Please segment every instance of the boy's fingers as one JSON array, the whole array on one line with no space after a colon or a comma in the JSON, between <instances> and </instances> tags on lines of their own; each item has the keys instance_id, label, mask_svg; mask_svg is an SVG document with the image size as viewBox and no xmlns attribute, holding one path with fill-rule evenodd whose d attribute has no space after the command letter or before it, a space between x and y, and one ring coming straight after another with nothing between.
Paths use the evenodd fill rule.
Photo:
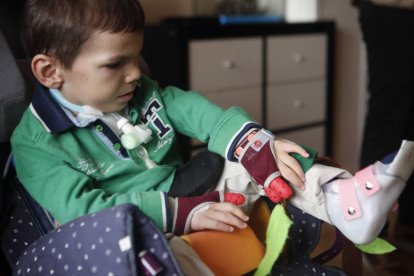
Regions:
<instances>
[{"instance_id":1,"label":"boy's fingers","mask_svg":"<svg viewBox=\"0 0 414 276\"><path fill-rule=\"evenodd\" d=\"M305 181L305 174L302 167L297 160L290 155L290 153L296 153L306 158L309 157L309 153L303 148L299 145L287 140L275 140L274 143L275 149L278 149L276 153L277 164L282 175L286 179L294 185L300 190L304 190L305 186L303 184Z\"/></svg>"},{"instance_id":2,"label":"boy's fingers","mask_svg":"<svg viewBox=\"0 0 414 276\"><path fill-rule=\"evenodd\" d=\"M249 217L238 207L231 203L223 202L221 203L217 203L210 205L210 207L209 209L215 210L224 213L230 213L236 217L244 221L248 221L249 219Z\"/></svg>"},{"instance_id":3,"label":"boy's fingers","mask_svg":"<svg viewBox=\"0 0 414 276\"><path fill-rule=\"evenodd\" d=\"M197 214L194 218L192 224L192 230L198 230L207 229L223 231L228 232L232 232L234 229L234 227L241 228L247 227L248 216L245 215L241 209L229 203L216 203L210 205L208 209Z\"/></svg>"},{"instance_id":4,"label":"boy's fingers","mask_svg":"<svg viewBox=\"0 0 414 276\"><path fill-rule=\"evenodd\" d=\"M294 171L285 164L281 162L279 165L278 163L279 169L282 175L286 180L294 185L300 190L304 190L305 188L305 187L302 180L301 181L301 177L297 175Z\"/></svg>"},{"instance_id":5,"label":"boy's fingers","mask_svg":"<svg viewBox=\"0 0 414 276\"><path fill-rule=\"evenodd\" d=\"M206 216L203 214L197 214L194 218L191 225L191 229L194 231L204 230L208 229L211 230L215 230L227 232L231 232L235 229L233 227L222 222L209 217L210 216Z\"/></svg>"},{"instance_id":6,"label":"boy's fingers","mask_svg":"<svg viewBox=\"0 0 414 276\"><path fill-rule=\"evenodd\" d=\"M298 153L299 154L303 157L308 158L310 156L308 152L303 148L299 145L295 144L294 147L295 148L292 152Z\"/></svg>"},{"instance_id":7,"label":"boy's fingers","mask_svg":"<svg viewBox=\"0 0 414 276\"><path fill-rule=\"evenodd\" d=\"M282 163L292 170L298 176L302 183L303 182L305 181L305 174L302 167L301 166L297 160L291 156L287 154L281 156L284 158L279 160L282 161L279 163Z\"/></svg>"},{"instance_id":8,"label":"boy's fingers","mask_svg":"<svg viewBox=\"0 0 414 276\"><path fill-rule=\"evenodd\" d=\"M290 153L297 153L306 158L309 157L309 153L303 148L299 145L290 141L281 139L283 140L275 140L274 143L275 148L279 148L279 145L276 144L280 144L280 147L281 145L283 151Z\"/></svg>"},{"instance_id":9,"label":"boy's fingers","mask_svg":"<svg viewBox=\"0 0 414 276\"><path fill-rule=\"evenodd\" d=\"M232 226L239 228L243 228L247 227L247 223L235 216L231 213L225 212L215 211L217 212L208 212L207 216L208 215L211 218L227 225Z\"/></svg>"}]
</instances>

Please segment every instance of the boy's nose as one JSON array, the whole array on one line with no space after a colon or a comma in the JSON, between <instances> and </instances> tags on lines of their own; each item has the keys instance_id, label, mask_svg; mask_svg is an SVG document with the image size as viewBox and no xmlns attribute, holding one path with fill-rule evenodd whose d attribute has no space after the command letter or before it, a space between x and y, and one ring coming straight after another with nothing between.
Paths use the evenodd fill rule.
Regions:
<instances>
[{"instance_id":1,"label":"boy's nose","mask_svg":"<svg viewBox=\"0 0 414 276\"><path fill-rule=\"evenodd\" d=\"M139 80L141 75L141 70L138 64L139 63L132 65L131 65L129 69L126 77L125 80L126 83L130 83Z\"/></svg>"}]
</instances>

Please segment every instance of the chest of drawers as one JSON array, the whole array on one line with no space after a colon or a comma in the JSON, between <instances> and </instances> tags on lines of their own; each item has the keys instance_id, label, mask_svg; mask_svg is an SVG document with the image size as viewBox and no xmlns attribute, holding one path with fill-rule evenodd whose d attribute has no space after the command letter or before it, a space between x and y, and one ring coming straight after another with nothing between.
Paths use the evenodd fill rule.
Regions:
<instances>
[{"instance_id":1,"label":"chest of drawers","mask_svg":"<svg viewBox=\"0 0 414 276\"><path fill-rule=\"evenodd\" d=\"M274 133L278 137L287 139L313 147L322 155L331 155L331 138L333 82L333 63L334 23L329 21L310 23L249 25L251 24L221 26L217 24L207 24L181 19L173 19L162 25L148 27L145 34L145 43L143 54L150 66L153 76L162 85L176 85L182 88L199 91L212 101L222 107L239 106L245 109L255 120ZM203 147L202 143L193 140L185 142L190 151Z\"/></svg>"}]
</instances>

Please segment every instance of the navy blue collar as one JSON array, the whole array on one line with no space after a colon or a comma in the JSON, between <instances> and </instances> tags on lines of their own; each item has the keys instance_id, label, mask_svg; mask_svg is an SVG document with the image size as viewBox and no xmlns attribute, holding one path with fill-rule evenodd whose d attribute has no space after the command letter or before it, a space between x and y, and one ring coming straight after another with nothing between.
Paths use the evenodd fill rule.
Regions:
<instances>
[{"instance_id":1,"label":"navy blue collar","mask_svg":"<svg viewBox=\"0 0 414 276\"><path fill-rule=\"evenodd\" d=\"M39 118L43 121L44 125L49 129L51 133L61 133L73 128L77 127L68 117L64 111L61 107L53 98L48 88L38 83L32 98L32 105ZM120 142L116 134L115 135L109 127L104 127L102 131L104 135L110 139L113 144ZM128 158L128 154L125 148L122 147L120 150L122 155ZM99 124L104 125L105 123L99 120L96 121L91 124L97 126Z\"/></svg>"},{"instance_id":2,"label":"navy blue collar","mask_svg":"<svg viewBox=\"0 0 414 276\"><path fill-rule=\"evenodd\" d=\"M65 131L75 126L73 122L69 119L63 110L60 106L52 97L49 92L48 88L38 83L37 84L34 93L32 97L32 105L38 115L43 122L49 129L53 133L60 133Z\"/></svg>"}]
</instances>

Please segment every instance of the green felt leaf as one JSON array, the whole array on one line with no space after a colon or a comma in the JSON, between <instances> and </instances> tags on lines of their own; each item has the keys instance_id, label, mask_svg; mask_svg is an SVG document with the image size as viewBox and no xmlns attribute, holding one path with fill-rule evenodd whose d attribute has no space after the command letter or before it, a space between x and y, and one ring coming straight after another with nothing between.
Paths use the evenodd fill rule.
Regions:
<instances>
[{"instance_id":1,"label":"green felt leaf","mask_svg":"<svg viewBox=\"0 0 414 276\"><path fill-rule=\"evenodd\" d=\"M368 244L361 245L355 244L356 247L360 250L365 253L374 254L382 254L391 252L395 250L397 249L393 246L393 245L386 241L380 238L376 238L372 243Z\"/></svg>"},{"instance_id":2,"label":"green felt leaf","mask_svg":"<svg viewBox=\"0 0 414 276\"><path fill-rule=\"evenodd\" d=\"M290 219L286 214L284 209L279 203L273 210L271 215L266 233L266 252L264 257L260 263L254 275L259 276L269 275L271 271L272 267L280 255L280 254L287 239L290 226L292 225L292 221Z\"/></svg>"}]
</instances>

